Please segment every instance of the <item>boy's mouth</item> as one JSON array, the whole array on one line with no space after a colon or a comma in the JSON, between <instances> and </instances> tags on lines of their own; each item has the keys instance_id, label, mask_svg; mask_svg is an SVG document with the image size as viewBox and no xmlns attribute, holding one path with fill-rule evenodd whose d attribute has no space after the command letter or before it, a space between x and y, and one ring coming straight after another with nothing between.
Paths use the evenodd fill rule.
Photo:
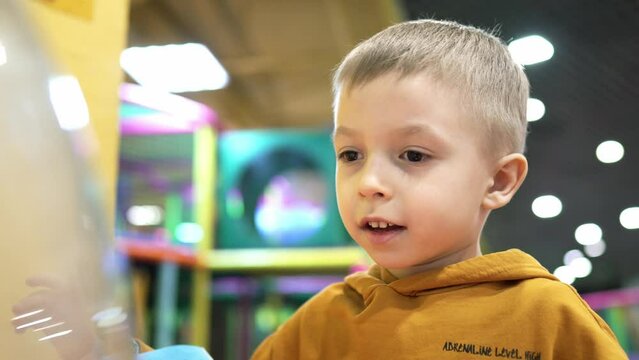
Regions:
<instances>
[{"instance_id":1,"label":"boy's mouth","mask_svg":"<svg viewBox=\"0 0 639 360\"><path fill-rule=\"evenodd\" d=\"M389 222L379 221L369 221L364 224L363 228L366 230L381 233L386 232L390 232L404 229L404 226L394 224Z\"/></svg>"},{"instance_id":2,"label":"boy's mouth","mask_svg":"<svg viewBox=\"0 0 639 360\"><path fill-rule=\"evenodd\" d=\"M366 237L368 242L375 246L382 246L390 241L403 232L406 228L405 226L399 225L377 218L370 218L362 220L361 227L367 235Z\"/></svg>"}]
</instances>

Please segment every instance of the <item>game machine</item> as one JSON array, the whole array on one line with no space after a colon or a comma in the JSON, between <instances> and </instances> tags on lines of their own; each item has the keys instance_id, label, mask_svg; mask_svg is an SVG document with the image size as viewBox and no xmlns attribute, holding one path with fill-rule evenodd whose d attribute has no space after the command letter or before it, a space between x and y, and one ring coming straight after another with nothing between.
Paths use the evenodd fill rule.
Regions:
<instances>
[{"instance_id":1,"label":"game machine","mask_svg":"<svg viewBox=\"0 0 639 360\"><path fill-rule=\"evenodd\" d=\"M0 3L0 139L4 150L0 164L0 224L3 234L0 250L3 290L0 307L7 318L13 310L13 318L0 326L0 340L4 359L64 359L79 354L109 355L116 359L133 359L133 354L126 316L128 309L120 287L123 270L106 236L99 196L83 164L90 155L87 146L91 140L87 135L88 113L79 87L72 77L56 75L15 4L7 1Z\"/></svg>"},{"instance_id":2,"label":"game machine","mask_svg":"<svg viewBox=\"0 0 639 360\"><path fill-rule=\"evenodd\" d=\"M130 310L128 295L126 258L116 250L106 223L101 190L89 167L98 150L91 129L88 108L78 82L74 77L57 73L38 43L21 8L21 2L1 1L0 6L0 141L4 147L0 167L0 227L4 233L0 248L0 266L2 274L3 294L0 298L0 307L8 319L0 327L0 344L3 358L12 359L64 360L75 359L92 360L104 359L125 360L134 359L136 355L129 318ZM167 359L166 354L190 354L192 359L211 359L200 348L182 347L140 355L140 359Z\"/></svg>"}]
</instances>

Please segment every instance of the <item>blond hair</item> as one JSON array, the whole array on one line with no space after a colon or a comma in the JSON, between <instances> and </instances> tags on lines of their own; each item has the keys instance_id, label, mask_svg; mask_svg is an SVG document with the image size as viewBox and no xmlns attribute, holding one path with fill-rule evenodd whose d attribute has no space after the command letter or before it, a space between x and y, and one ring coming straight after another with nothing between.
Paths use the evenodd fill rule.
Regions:
<instances>
[{"instance_id":1,"label":"blond hair","mask_svg":"<svg viewBox=\"0 0 639 360\"><path fill-rule=\"evenodd\" d=\"M440 21L427 19L400 23L389 27L356 46L343 60L335 72L333 80L333 91L336 105L341 92L347 92L354 88L364 85L378 77L390 73L397 73L399 77L425 73L435 80L452 87L458 92L463 107L485 134L487 148L502 154L514 152L524 152L527 128L526 107L529 94L529 84L521 66L514 62L507 48L499 38L483 30L449 21Z\"/></svg>"}]
</instances>

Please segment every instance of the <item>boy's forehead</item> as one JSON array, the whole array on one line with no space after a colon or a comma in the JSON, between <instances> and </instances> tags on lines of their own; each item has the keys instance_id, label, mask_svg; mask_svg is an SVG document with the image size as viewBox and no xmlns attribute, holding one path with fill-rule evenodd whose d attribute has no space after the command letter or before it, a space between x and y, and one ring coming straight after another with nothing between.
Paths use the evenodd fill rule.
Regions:
<instances>
[{"instance_id":1,"label":"boy's forehead","mask_svg":"<svg viewBox=\"0 0 639 360\"><path fill-rule=\"evenodd\" d=\"M415 69L407 71L402 71L397 69L393 69L361 77L357 79L344 79L334 86L336 98L343 94L347 95L352 92L365 86L373 82L380 81L386 81L390 83L409 82L426 82L431 85L451 93L460 94L463 89L462 84L455 76L447 76L436 69L426 68L421 69Z\"/></svg>"},{"instance_id":2,"label":"boy's forehead","mask_svg":"<svg viewBox=\"0 0 639 360\"><path fill-rule=\"evenodd\" d=\"M353 111L365 113L371 108L375 108L377 112L384 112L391 108L394 115L398 113L412 114L424 109L424 105L439 110L447 107L447 111L456 113L464 118L469 116L466 98L459 87L434 77L426 72L419 72L405 75L394 71L379 75L364 82L354 84L346 83L335 88L333 103L333 128L337 127L339 122L343 122L349 118L342 116L345 111L349 114Z\"/></svg>"},{"instance_id":3,"label":"boy's forehead","mask_svg":"<svg viewBox=\"0 0 639 360\"><path fill-rule=\"evenodd\" d=\"M365 97L371 94L369 91L361 91L370 88L371 84L378 83L384 83L384 86L376 88L382 90L390 90L390 97L400 87L408 87L422 94L426 97L438 94L448 99L454 99L455 107L460 111L466 112L471 109L466 105L473 100L469 93L453 79L444 78L425 70L408 73L402 73L399 71L392 71L381 73L354 83L349 81L344 81L336 85L334 89L333 105L334 121L338 112L346 101L349 105L354 94L359 98ZM427 92L423 92L424 89L429 89Z\"/></svg>"},{"instance_id":4,"label":"boy's forehead","mask_svg":"<svg viewBox=\"0 0 639 360\"><path fill-rule=\"evenodd\" d=\"M336 98L333 115L333 126L331 136L333 140L337 138L355 138L363 135L369 130L386 134L388 139L409 138L413 136L426 136L431 139L435 139L442 143L449 142L454 142L460 133L443 132L435 126L433 126L427 121L416 120L409 123L401 124L390 120L376 124L373 128L367 121L354 123L350 112L352 105L351 99L354 92L358 91L359 87L367 85L363 84L357 87L348 89L350 91L336 93ZM494 140L489 135L484 123L473 117L472 107L458 104L455 109L462 113L455 127L460 132L470 135L472 143L477 146L479 151L486 155L486 160L493 160L500 157L495 148ZM439 90L449 94L459 100L459 90L445 84ZM344 103L348 110L344 114Z\"/></svg>"}]
</instances>

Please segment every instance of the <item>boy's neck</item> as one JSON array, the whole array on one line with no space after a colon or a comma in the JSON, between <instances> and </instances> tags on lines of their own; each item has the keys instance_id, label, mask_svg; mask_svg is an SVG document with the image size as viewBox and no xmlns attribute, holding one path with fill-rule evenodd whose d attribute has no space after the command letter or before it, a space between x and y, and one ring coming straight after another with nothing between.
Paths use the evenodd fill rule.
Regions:
<instances>
[{"instance_id":1,"label":"boy's neck","mask_svg":"<svg viewBox=\"0 0 639 360\"><path fill-rule=\"evenodd\" d=\"M406 268L394 269L387 269L392 275L399 279L412 275L443 267L464 261L476 257L482 256L481 250L478 242L464 248L460 249L451 254L447 254L432 260L426 263Z\"/></svg>"}]
</instances>

